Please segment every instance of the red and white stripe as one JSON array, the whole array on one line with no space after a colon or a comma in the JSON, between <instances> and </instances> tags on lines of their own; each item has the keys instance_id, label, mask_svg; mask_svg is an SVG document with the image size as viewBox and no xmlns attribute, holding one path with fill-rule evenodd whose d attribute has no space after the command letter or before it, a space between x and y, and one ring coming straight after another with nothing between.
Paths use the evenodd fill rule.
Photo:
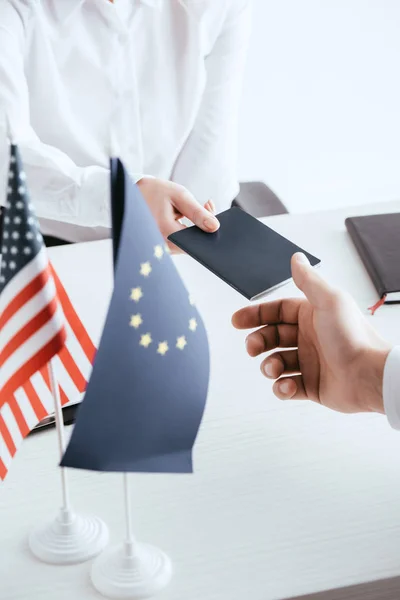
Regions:
<instances>
[{"instance_id":1,"label":"red and white stripe","mask_svg":"<svg viewBox=\"0 0 400 600\"><path fill-rule=\"evenodd\" d=\"M0 406L34 373L50 360L53 355L59 352L65 340L64 316L56 292L45 248L43 247L39 253L13 277L3 291L0 297Z\"/></svg>"},{"instance_id":2,"label":"red and white stripe","mask_svg":"<svg viewBox=\"0 0 400 600\"><path fill-rule=\"evenodd\" d=\"M53 355L56 366L62 404L79 402L85 389L91 372L95 351L95 347L72 305L64 288L54 270L49 267L49 274L43 286L48 297L58 299L59 306L52 312L51 321L63 332L65 343L61 350L42 361L39 369L35 369L21 384L3 399L0 391L0 480L5 478L13 458L24 437L43 419L54 412L54 401L51 394L47 368L47 363ZM6 320L0 334L0 355L9 344L6 340L19 335L19 331L37 318L43 308L34 311L32 300L39 293L32 287L27 302L14 304L16 311L8 311L9 316ZM3 375L3 365L0 372L0 385L7 389L10 375L20 372L22 366L21 353L17 348L13 355L9 354L2 363L7 367L6 375ZM37 341L41 340L42 348L46 348L54 337L44 323L30 336ZM18 288L16 293L28 295L25 290L32 284L33 279L29 277L25 268L21 271L22 277L16 276ZM0 313L3 319L4 311L3 306L9 306L13 301L7 286L1 297ZM31 343L23 342L25 351L30 351L34 344L31 339ZM10 300L4 305L3 295ZM28 304L33 308L31 312L26 308Z\"/></svg>"}]
</instances>

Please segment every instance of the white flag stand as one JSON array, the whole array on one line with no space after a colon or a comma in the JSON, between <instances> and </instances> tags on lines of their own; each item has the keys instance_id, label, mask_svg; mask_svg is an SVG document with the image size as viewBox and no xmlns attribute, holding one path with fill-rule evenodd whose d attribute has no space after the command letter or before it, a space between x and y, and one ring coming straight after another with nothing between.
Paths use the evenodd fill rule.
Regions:
<instances>
[{"instance_id":1,"label":"white flag stand","mask_svg":"<svg viewBox=\"0 0 400 600\"><path fill-rule=\"evenodd\" d=\"M67 473L63 467L61 471L62 493L62 506L57 517L52 521L33 530L29 538L30 549L35 556L42 561L50 564L65 565L83 562L98 555L108 543L108 528L102 520L94 516L84 516L74 513L70 505L68 489ZM51 390L54 399L55 419L60 454L62 458L65 449L64 430L64 424L59 389L56 376L54 361L51 361L48 366Z\"/></svg>"},{"instance_id":2,"label":"white flag stand","mask_svg":"<svg viewBox=\"0 0 400 600\"><path fill-rule=\"evenodd\" d=\"M149 598L167 586L172 576L172 568L171 561L165 553L153 546L136 542L133 536L132 530L131 507L128 476L125 472L124 478L125 513L126 517L126 538L125 542L106 551L94 561L92 568L91 576L94 587L104 596L115 600L122 599L138 600L144 598Z\"/></svg>"}]
</instances>

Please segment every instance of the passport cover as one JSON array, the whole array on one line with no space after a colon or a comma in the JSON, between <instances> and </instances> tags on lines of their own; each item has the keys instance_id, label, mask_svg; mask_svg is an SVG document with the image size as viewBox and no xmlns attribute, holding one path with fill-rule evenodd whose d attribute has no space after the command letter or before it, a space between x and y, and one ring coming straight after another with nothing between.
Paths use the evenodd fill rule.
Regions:
<instances>
[{"instance_id":1,"label":"passport cover","mask_svg":"<svg viewBox=\"0 0 400 600\"><path fill-rule=\"evenodd\" d=\"M321 260L313 256L239 208L235 207L217 215L221 225L219 230L212 234L204 232L195 226L190 227L170 235L168 239L240 293L249 300L254 300L291 279L291 268L290 263L292 255L299 251L304 252L313 266L319 264Z\"/></svg>"},{"instance_id":2,"label":"passport cover","mask_svg":"<svg viewBox=\"0 0 400 600\"><path fill-rule=\"evenodd\" d=\"M350 236L375 286L380 298L385 298L385 303L400 303L400 213L353 217L346 219L345 223Z\"/></svg>"}]
</instances>

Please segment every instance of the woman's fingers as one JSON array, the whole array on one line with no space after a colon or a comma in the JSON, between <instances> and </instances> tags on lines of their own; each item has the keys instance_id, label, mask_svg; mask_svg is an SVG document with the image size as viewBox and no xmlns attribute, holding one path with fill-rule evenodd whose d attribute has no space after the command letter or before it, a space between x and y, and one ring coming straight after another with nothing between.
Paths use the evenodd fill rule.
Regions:
<instances>
[{"instance_id":1,"label":"woman's fingers","mask_svg":"<svg viewBox=\"0 0 400 600\"><path fill-rule=\"evenodd\" d=\"M211 199L207 201L204 206L205 209L214 214L216 213L216 208L214 203Z\"/></svg>"},{"instance_id":2,"label":"woman's fingers","mask_svg":"<svg viewBox=\"0 0 400 600\"><path fill-rule=\"evenodd\" d=\"M172 183L170 183L170 195L172 203L179 213L183 215L200 228L207 232L215 232L219 227L219 221L211 212L199 204L193 195L185 188Z\"/></svg>"}]
</instances>

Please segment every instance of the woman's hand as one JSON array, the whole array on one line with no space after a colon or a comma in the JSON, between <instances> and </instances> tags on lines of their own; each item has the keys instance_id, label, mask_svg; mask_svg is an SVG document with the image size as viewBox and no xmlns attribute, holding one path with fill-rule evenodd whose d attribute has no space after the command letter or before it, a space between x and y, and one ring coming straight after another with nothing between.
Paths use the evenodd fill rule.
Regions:
<instances>
[{"instance_id":1,"label":"woman's hand","mask_svg":"<svg viewBox=\"0 0 400 600\"><path fill-rule=\"evenodd\" d=\"M149 207L157 223L162 234L166 240L171 252L176 253L181 252L178 248L167 240L168 236L177 231L184 229L185 227L179 220L185 217L203 230L210 233L217 231L219 227L219 222L214 215L215 209L213 202L209 200L204 207L199 204L194 197L185 187L169 181L143 177L137 184Z\"/></svg>"}]
</instances>

